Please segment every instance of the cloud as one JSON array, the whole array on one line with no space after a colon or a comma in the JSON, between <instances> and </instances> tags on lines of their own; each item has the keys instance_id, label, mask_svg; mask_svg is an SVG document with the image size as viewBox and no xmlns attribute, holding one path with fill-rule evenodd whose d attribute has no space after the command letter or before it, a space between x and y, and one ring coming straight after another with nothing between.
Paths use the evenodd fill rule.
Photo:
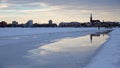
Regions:
<instances>
[{"instance_id":1,"label":"cloud","mask_svg":"<svg viewBox=\"0 0 120 68\"><path fill-rule=\"evenodd\" d=\"M120 6L119 2L120 4L120 0L89 0L91 1L85 0L1 0L0 3L0 9L5 10L11 10L26 11L39 11L37 10L42 11L47 11L56 10L60 10L61 8L61 12L63 10L64 12L64 10L69 11L76 10L81 11L85 10L83 11L103 11L107 12L106 11L108 12L112 10L112 11L116 11L116 10L120 9L119 5ZM59 9L56 9L56 7L59 7Z\"/></svg>"},{"instance_id":2,"label":"cloud","mask_svg":"<svg viewBox=\"0 0 120 68\"><path fill-rule=\"evenodd\" d=\"M7 8L9 6L7 5L0 5L0 8Z\"/></svg>"},{"instance_id":3,"label":"cloud","mask_svg":"<svg viewBox=\"0 0 120 68\"><path fill-rule=\"evenodd\" d=\"M114 10L115 8L119 8L120 4L119 6L120 0L89 0L91 1L85 0L4 0L6 1L2 0L7 3L14 4L14 6L19 5L23 5L25 7L33 7L31 6L36 7L43 6L41 7L50 6L55 6L64 7L64 9L73 9L71 10L76 9L89 9L87 8L92 9L100 9L106 7L105 9L109 8L107 9L113 9L113 6L114 8L115 6ZM81 7L83 8L78 8Z\"/></svg>"},{"instance_id":4,"label":"cloud","mask_svg":"<svg viewBox=\"0 0 120 68\"><path fill-rule=\"evenodd\" d=\"M109 16L110 16L110 14L118 16L120 12L120 6L119 8L120 4L119 5L120 1L120 0L0 0L0 14L8 15L12 14L10 15L23 15L23 16L27 15L31 15L31 17L35 15L42 15L41 20L44 16L44 19L43 20L47 18L47 19L51 18L51 20L53 16L53 18L57 18L56 17L62 20L63 19L69 19L66 21L70 20L74 20L74 19L78 21L78 20L83 19L87 20L86 19L86 17L89 13L93 12L95 14L100 15L101 13L101 17L104 13L104 15ZM89 15L88 18L89 20Z\"/></svg>"},{"instance_id":5,"label":"cloud","mask_svg":"<svg viewBox=\"0 0 120 68\"><path fill-rule=\"evenodd\" d=\"M39 12L37 13L42 12L46 12L59 10L61 9L58 7L48 7L46 8L41 9L37 9L31 10L32 9L28 10L20 10L20 12L27 13L35 13Z\"/></svg>"}]
</instances>

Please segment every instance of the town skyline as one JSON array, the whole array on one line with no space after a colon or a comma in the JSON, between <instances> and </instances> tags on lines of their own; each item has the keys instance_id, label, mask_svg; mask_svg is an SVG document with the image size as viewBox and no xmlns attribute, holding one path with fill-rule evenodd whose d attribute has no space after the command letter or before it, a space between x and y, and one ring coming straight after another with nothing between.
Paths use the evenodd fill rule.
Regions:
<instances>
[{"instance_id":1,"label":"town skyline","mask_svg":"<svg viewBox=\"0 0 120 68\"><path fill-rule=\"evenodd\" d=\"M25 23L28 20L34 20L34 22L41 23L47 23L49 19L54 20L54 22L58 24L59 23L63 21L68 22L72 21L85 22L89 22L89 14L92 13L93 13L95 19L103 20L108 21L116 21L120 22L120 15L119 17L120 12L120 8L119 6L120 0L93 0L89 1L85 0L66 0L62 1L56 0L24 0L26 1L22 0L18 1L14 0L0 0L0 21L4 21L3 20L8 22L17 21L21 23Z\"/></svg>"},{"instance_id":2,"label":"town skyline","mask_svg":"<svg viewBox=\"0 0 120 68\"><path fill-rule=\"evenodd\" d=\"M59 24L63 22L69 23L70 22L75 22L84 23L88 23L92 22L92 20L93 18L93 21L100 22L118 22L120 21L115 21L109 20L107 21L94 18L94 16L91 12L89 15L89 21L82 22L78 21L64 21L56 22L53 20L52 19L47 20L47 22L43 22L37 21L36 22L32 19L27 20L24 22L20 22L16 20L11 20L10 22L4 21L6 20L1 20L0 22L5 22L9 24L11 24L13 22L17 22L19 24L24 24L28 22L30 20L32 20L33 23L44 24L50 23L49 22L49 20L52 20L53 22L54 23Z\"/></svg>"}]
</instances>

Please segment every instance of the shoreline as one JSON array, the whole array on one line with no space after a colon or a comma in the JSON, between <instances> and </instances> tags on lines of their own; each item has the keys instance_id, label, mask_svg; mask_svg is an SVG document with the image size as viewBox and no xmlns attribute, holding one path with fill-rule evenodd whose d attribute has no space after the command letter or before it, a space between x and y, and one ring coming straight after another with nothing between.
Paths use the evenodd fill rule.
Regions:
<instances>
[{"instance_id":1,"label":"shoreline","mask_svg":"<svg viewBox=\"0 0 120 68\"><path fill-rule=\"evenodd\" d=\"M84 32L87 31L91 31L91 30L95 32L96 31L105 30L109 30L106 28L100 28L102 29L94 28L23 28L25 29L19 28L11 28L13 29L9 28L1 28L0 31L1 35L0 33L0 37L6 37L19 36L23 36L30 35L28 36L34 35L38 35L50 33L57 33L64 32L62 33L67 32L71 32L84 31Z\"/></svg>"},{"instance_id":2,"label":"shoreline","mask_svg":"<svg viewBox=\"0 0 120 68\"><path fill-rule=\"evenodd\" d=\"M95 55L88 64L84 67L82 68L95 68L93 67L98 68L119 68L120 67L119 65L120 59L119 61L120 57L119 53L120 55L120 53L118 49L120 48L118 43L119 43L119 38L120 40L119 33L120 35L119 29L115 29L108 35L110 36L108 40L106 41ZM118 40L116 40L117 38Z\"/></svg>"},{"instance_id":3,"label":"shoreline","mask_svg":"<svg viewBox=\"0 0 120 68\"><path fill-rule=\"evenodd\" d=\"M82 68L86 68L86 66L88 66L94 58L95 57L98 55L99 51L101 51L104 46L110 39L110 33L114 30L105 30L107 31L93 33L93 35L98 36L97 35L100 34L100 35L103 34L107 34L109 36L107 40L107 42L106 40L103 44L102 43L98 49L97 48L95 52L89 60L88 63ZM95 34L96 34L96 35L95 35Z\"/></svg>"}]
</instances>

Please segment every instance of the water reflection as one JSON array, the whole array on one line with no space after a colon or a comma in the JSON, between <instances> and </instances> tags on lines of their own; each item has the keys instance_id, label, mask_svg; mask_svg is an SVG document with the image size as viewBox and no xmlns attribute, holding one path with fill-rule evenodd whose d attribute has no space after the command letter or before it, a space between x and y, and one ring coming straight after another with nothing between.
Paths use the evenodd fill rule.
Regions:
<instances>
[{"instance_id":1,"label":"water reflection","mask_svg":"<svg viewBox=\"0 0 120 68\"><path fill-rule=\"evenodd\" d=\"M108 39L108 35L106 35L106 33L103 35L100 34L102 33L96 33L98 34L93 34L80 37L76 38L68 38L60 40L54 43L49 44L38 47L40 48L34 49L29 51L30 55L29 55L26 57L30 59L35 62L31 64L34 66L38 66L36 67L34 68L38 68L37 67L40 68L80 68L84 66L89 60L94 53L95 53L96 49L100 47L100 45L101 45ZM92 41L92 45L91 43Z\"/></svg>"},{"instance_id":2,"label":"water reflection","mask_svg":"<svg viewBox=\"0 0 120 68\"><path fill-rule=\"evenodd\" d=\"M106 30L108 31L94 33L95 34L90 34L90 42L92 43L93 42L93 38L96 37L100 37L102 34L102 36L107 35L109 35L107 34L113 30Z\"/></svg>"},{"instance_id":3,"label":"water reflection","mask_svg":"<svg viewBox=\"0 0 120 68\"><path fill-rule=\"evenodd\" d=\"M93 38L94 37L99 37L101 35L99 34L90 34L90 40L92 44Z\"/></svg>"}]
</instances>

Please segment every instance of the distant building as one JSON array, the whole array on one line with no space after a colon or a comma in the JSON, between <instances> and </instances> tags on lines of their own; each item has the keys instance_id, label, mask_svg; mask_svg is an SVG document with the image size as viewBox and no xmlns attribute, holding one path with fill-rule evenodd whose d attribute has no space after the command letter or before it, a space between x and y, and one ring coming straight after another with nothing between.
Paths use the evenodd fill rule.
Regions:
<instances>
[{"instance_id":1,"label":"distant building","mask_svg":"<svg viewBox=\"0 0 120 68\"><path fill-rule=\"evenodd\" d=\"M12 21L12 27L17 27L18 23L17 21Z\"/></svg>"},{"instance_id":2,"label":"distant building","mask_svg":"<svg viewBox=\"0 0 120 68\"><path fill-rule=\"evenodd\" d=\"M59 25L59 27L80 27L82 25L78 22L61 22Z\"/></svg>"},{"instance_id":3,"label":"distant building","mask_svg":"<svg viewBox=\"0 0 120 68\"><path fill-rule=\"evenodd\" d=\"M102 26L101 21L99 20L93 20L92 14L90 14L90 26L93 27L98 27L98 28Z\"/></svg>"},{"instance_id":4,"label":"distant building","mask_svg":"<svg viewBox=\"0 0 120 68\"><path fill-rule=\"evenodd\" d=\"M100 20L93 20L92 13L90 15L90 22L92 25L100 22Z\"/></svg>"},{"instance_id":5,"label":"distant building","mask_svg":"<svg viewBox=\"0 0 120 68\"><path fill-rule=\"evenodd\" d=\"M48 27L57 27L57 24L53 23L52 19L51 21L50 19L48 22Z\"/></svg>"},{"instance_id":6,"label":"distant building","mask_svg":"<svg viewBox=\"0 0 120 68\"><path fill-rule=\"evenodd\" d=\"M54 21L50 20L49 19L48 24L38 24L36 23L32 25L35 27L57 27L57 24L56 24L52 22Z\"/></svg>"},{"instance_id":7,"label":"distant building","mask_svg":"<svg viewBox=\"0 0 120 68\"><path fill-rule=\"evenodd\" d=\"M33 25L33 20L28 20L28 21L25 25L25 27L32 27Z\"/></svg>"},{"instance_id":8,"label":"distant building","mask_svg":"<svg viewBox=\"0 0 120 68\"><path fill-rule=\"evenodd\" d=\"M48 21L49 25L52 25L53 21L52 23L52 20L50 20Z\"/></svg>"},{"instance_id":9,"label":"distant building","mask_svg":"<svg viewBox=\"0 0 120 68\"><path fill-rule=\"evenodd\" d=\"M0 27L7 27L7 22L3 21L0 22Z\"/></svg>"}]
</instances>

